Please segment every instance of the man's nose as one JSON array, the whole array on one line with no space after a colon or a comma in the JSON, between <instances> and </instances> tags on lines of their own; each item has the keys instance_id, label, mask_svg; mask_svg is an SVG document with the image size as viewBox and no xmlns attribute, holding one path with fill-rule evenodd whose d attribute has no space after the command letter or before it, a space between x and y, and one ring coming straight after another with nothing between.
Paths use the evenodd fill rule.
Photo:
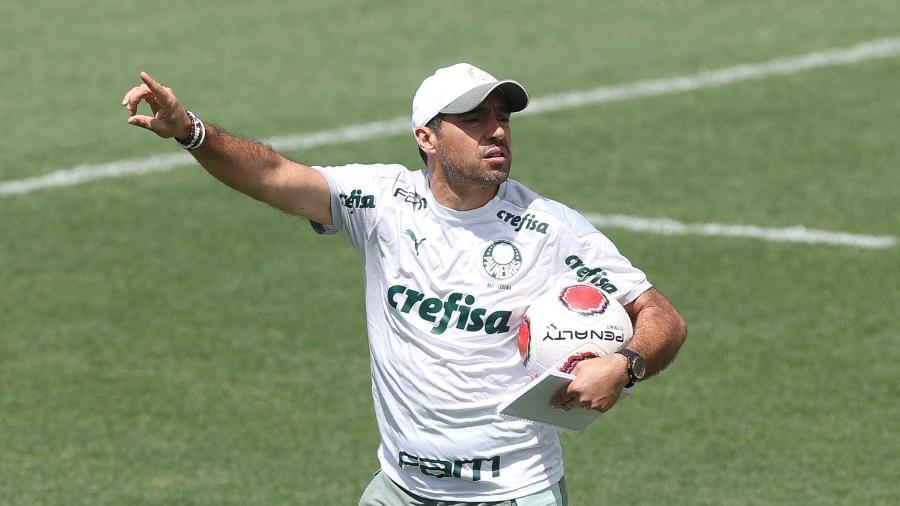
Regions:
<instances>
[{"instance_id":1,"label":"man's nose","mask_svg":"<svg viewBox=\"0 0 900 506\"><path fill-rule=\"evenodd\" d=\"M496 118L493 117L488 120L487 126L488 132L488 138L494 140L505 140L506 136L506 131L502 122Z\"/></svg>"}]
</instances>

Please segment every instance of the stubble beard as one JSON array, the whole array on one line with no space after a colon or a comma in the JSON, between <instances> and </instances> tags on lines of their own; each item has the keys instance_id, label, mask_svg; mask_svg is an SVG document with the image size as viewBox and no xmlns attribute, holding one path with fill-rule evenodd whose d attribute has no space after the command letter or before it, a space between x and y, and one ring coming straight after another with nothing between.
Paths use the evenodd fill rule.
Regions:
<instances>
[{"instance_id":1,"label":"stubble beard","mask_svg":"<svg viewBox=\"0 0 900 506\"><path fill-rule=\"evenodd\" d=\"M508 178L511 166L511 153L503 169L495 169L485 170L481 168L481 159L471 160L455 160L444 147L440 146L437 150L438 160L443 168L448 180L452 184L461 184L476 187L492 187L504 183Z\"/></svg>"}]
</instances>

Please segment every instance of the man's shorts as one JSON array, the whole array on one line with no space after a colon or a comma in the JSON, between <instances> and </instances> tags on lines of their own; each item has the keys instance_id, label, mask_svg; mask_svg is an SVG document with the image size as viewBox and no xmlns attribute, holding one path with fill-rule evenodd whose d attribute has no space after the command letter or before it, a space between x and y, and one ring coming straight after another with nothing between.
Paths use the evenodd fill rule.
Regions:
<instances>
[{"instance_id":1,"label":"man's shorts","mask_svg":"<svg viewBox=\"0 0 900 506\"><path fill-rule=\"evenodd\" d=\"M505 501L485 503L455 502L440 501L423 498L413 494L400 487L387 477L383 472L379 471L372 479L360 499L359 506L564 506L568 506L567 493L564 479L553 485L539 492L520 498Z\"/></svg>"}]
</instances>

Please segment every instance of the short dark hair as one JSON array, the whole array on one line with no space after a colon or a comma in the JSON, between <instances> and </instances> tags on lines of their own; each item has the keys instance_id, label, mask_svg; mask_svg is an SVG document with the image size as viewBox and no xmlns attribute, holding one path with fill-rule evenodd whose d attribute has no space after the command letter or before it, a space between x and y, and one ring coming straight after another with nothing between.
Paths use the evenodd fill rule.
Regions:
<instances>
[{"instance_id":1,"label":"short dark hair","mask_svg":"<svg viewBox=\"0 0 900 506\"><path fill-rule=\"evenodd\" d=\"M443 113L438 113L437 115L426 123L425 126L436 132L434 133L441 134L441 125L443 117ZM418 148L419 154L423 161L427 164L427 156L425 152L420 148Z\"/></svg>"}]
</instances>

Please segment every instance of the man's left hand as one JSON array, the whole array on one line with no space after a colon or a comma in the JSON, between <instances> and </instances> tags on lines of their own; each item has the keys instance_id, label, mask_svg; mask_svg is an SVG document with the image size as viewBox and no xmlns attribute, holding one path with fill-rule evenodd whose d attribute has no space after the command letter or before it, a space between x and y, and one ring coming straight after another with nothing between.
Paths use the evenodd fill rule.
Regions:
<instances>
[{"instance_id":1,"label":"man's left hand","mask_svg":"<svg viewBox=\"0 0 900 506\"><path fill-rule=\"evenodd\" d=\"M551 400L551 406L569 409L578 405L601 412L605 412L612 408L619 398L628 380L626 357L617 353L602 357L583 361L576 365L572 373L576 377L567 387L560 390Z\"/></svg>"}]
</instances>

